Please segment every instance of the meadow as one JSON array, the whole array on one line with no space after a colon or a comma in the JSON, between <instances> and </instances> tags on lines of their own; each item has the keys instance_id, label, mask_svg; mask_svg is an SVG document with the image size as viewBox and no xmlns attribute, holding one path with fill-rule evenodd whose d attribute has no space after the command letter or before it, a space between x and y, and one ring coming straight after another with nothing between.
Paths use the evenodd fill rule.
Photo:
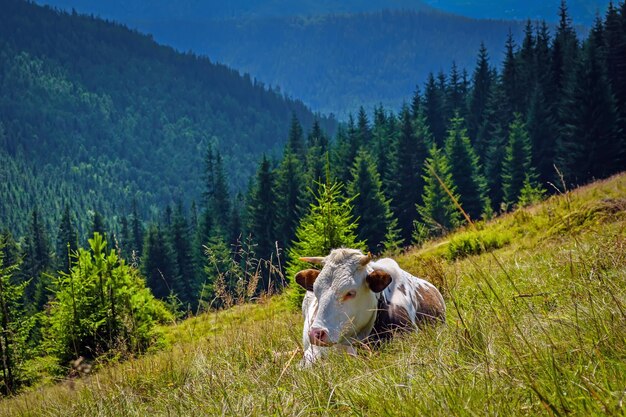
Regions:
<instances>
[{"instance_id":1,"label":"meadow","mask_svg":"<svg viewBox=\"0 0 626 417\"><path fill-rule=\"evenodd\" d=\"M442 290L448 307L447 324L400 335L381 347L361 346L356 358L337 353L310 369L300 370L302 318L300 312L291 310L284 296L261 297L256 302L205 314L161 329L167 342L162 350L131 360L0 401L0 416L103 416L302 415L413 416L626 415L626 173L551 198L546 201L464 229L394 256L403 268L434 283Z\"/></svg>"}]
</instances>

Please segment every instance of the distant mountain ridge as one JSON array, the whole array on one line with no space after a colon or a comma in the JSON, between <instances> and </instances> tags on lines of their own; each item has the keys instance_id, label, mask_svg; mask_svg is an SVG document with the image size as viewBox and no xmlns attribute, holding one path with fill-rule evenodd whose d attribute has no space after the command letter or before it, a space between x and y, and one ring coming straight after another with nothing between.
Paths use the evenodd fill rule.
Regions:
<instances>
[{"instance_id":1,"label":"distant mountain ridge","mask_svg":"<svg viewBox=\"0 0 626 417\"><path fill-rule=\"evenodd\" d=\"M357 1L342 2L240 1L225 4L237 11L228 16L218 2L199 3L183 2L176 11L164 2L155 3L153 9L144 11L145 2L132 0L123 8L121 1L106 5L98 5L91 1L63 0L45 0L57 6L68 7L73 4L81 12L93 12L121 20L151 34L159 41L183 51L193 51L251 74L265 83L279 87L290 96L299 98L315 110L334 114L343 119L362 105L369 110L375 105L382 104L397 110L407 95L424 82L429 72L448 71L452 61L471 72L480 43L484 42L497 63L500 56L509 29L521 39L522 23L471 19L439 12L427 6L423 2L379 0L370 3ZM277 5L284 5L280 12L273 12ZM257 6L253 15L247 11ZM127 13L121 10L135 10Z\"/></svg>"},{"instance_id":2,"label":"distant mountain ridge","mask_svg":"<svg viewBox=\"0 0 626 417\"><path fill-rule=\"evenodd\" d=\"M84 16L61 13L21 0L0 0L0 185L0 226L10 226L21 235L29 218L28 212L38 203L44 219L59 219L65 203L81 214L79 224L83 229L89 221L89 211L98 210L107 218L129 211L132 200L136 198L144 217L180 200L187 208L193 200L202 205L204 157L210 145L221 151L232 190L244 190L261 153L278 154L286 140L293 113L308 128L316 117L302 102L285 98L237 71L190 54L181 54L123 26ZM335 124L333 120L321 118L321 125L332 134Z\"/></svg>"}]
</instances>

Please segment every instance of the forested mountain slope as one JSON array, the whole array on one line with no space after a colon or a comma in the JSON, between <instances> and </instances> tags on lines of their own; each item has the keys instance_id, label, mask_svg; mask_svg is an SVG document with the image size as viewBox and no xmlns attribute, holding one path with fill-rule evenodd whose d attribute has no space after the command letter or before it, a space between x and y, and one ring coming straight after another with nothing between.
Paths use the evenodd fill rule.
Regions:
<instances>
[{"instance_id":1,"label":"forested mountain slope","mask_svg":"<svg viewBox=\"0 0 626 417\"><path fill-rule=\"evenodd\" d=\"M135 197L142 212L179 200L187 204L201 198L204 156L211 143L221 150L231 185L235 190L244 188L262 152L278 152L285 141L293 113L306 126L310 126L315 116L301 102L285 98L237 71L191 54L182 54L156 43L149 37L112 23L89 17L63 13L20 0L0 0L0 10L0 215L0 219L17 234L23 233L30 212L36 202L45 219L58 219L64 204L68 203L80 211L79 225L84 226L88 209L100 210L106 217L129 209L131 200ZM320 122L329 132L334 129L334 121L324 119Z\"/></svg>"}]
</instances>

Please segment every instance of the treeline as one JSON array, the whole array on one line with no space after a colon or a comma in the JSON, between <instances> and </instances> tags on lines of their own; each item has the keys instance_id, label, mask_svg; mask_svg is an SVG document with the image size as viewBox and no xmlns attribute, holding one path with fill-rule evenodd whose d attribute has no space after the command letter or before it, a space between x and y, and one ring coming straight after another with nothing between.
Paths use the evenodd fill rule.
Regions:
<instances>
[{"instance_id":1,"label":"treeline","mask_svg":"<svg viewBox=\"0 0 626 417\"><path fill-rule=\"evenodd\" d=\"M87 211L97 209L108 220L127 209L135 197L138 211L146 218L156 217L161 208L179 199L187 205L202 194L202 156L210 143L222 152L231 189L243 190L262 152L279 154L287 135L292 113L296 114L305 126L311 126L315 116L302 102L288 98L249 76L191 53L180 53L169 47L158 45L151 38L120 25L88 16L60 12L22 0L0 0L0 185L0 217L2 225L21 235L26 231L28 214L36 204L48 230L52 231L66 203L74 209L81 232L86 234L90 220ZM336 122L326 118L319 118L324 129L333 130Z\"/></svg>"}]
</instances>

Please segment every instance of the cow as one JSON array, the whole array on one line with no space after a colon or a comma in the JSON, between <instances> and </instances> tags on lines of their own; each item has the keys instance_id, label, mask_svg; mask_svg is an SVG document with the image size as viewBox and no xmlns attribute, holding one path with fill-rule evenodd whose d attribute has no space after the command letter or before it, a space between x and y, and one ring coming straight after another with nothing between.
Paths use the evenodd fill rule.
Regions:
<instances>
[{"instance_id":1,"label":"cow","mask_svg":"<svg viewBox=\"0 0 626 417\"><path fill-rule=\"evenodd\" d=\"M311 263L324 265L321 270L311 269L302 270L296 274L295 281L307 290L301 308L304 317L303 338L304 357L300 365L306 367L325 355L331 346L355 355L354 343L364 343L374 340L386 339L396 329L403 330L416 329L423 323L445 322L446 307L441 293L428 281L416 277L401 269L395 261L388 258L372 261L371 254L366 255L355 249L340 248L332 250L327 257L304 257L299 260Z\"/></svg>"}]
</instances>

